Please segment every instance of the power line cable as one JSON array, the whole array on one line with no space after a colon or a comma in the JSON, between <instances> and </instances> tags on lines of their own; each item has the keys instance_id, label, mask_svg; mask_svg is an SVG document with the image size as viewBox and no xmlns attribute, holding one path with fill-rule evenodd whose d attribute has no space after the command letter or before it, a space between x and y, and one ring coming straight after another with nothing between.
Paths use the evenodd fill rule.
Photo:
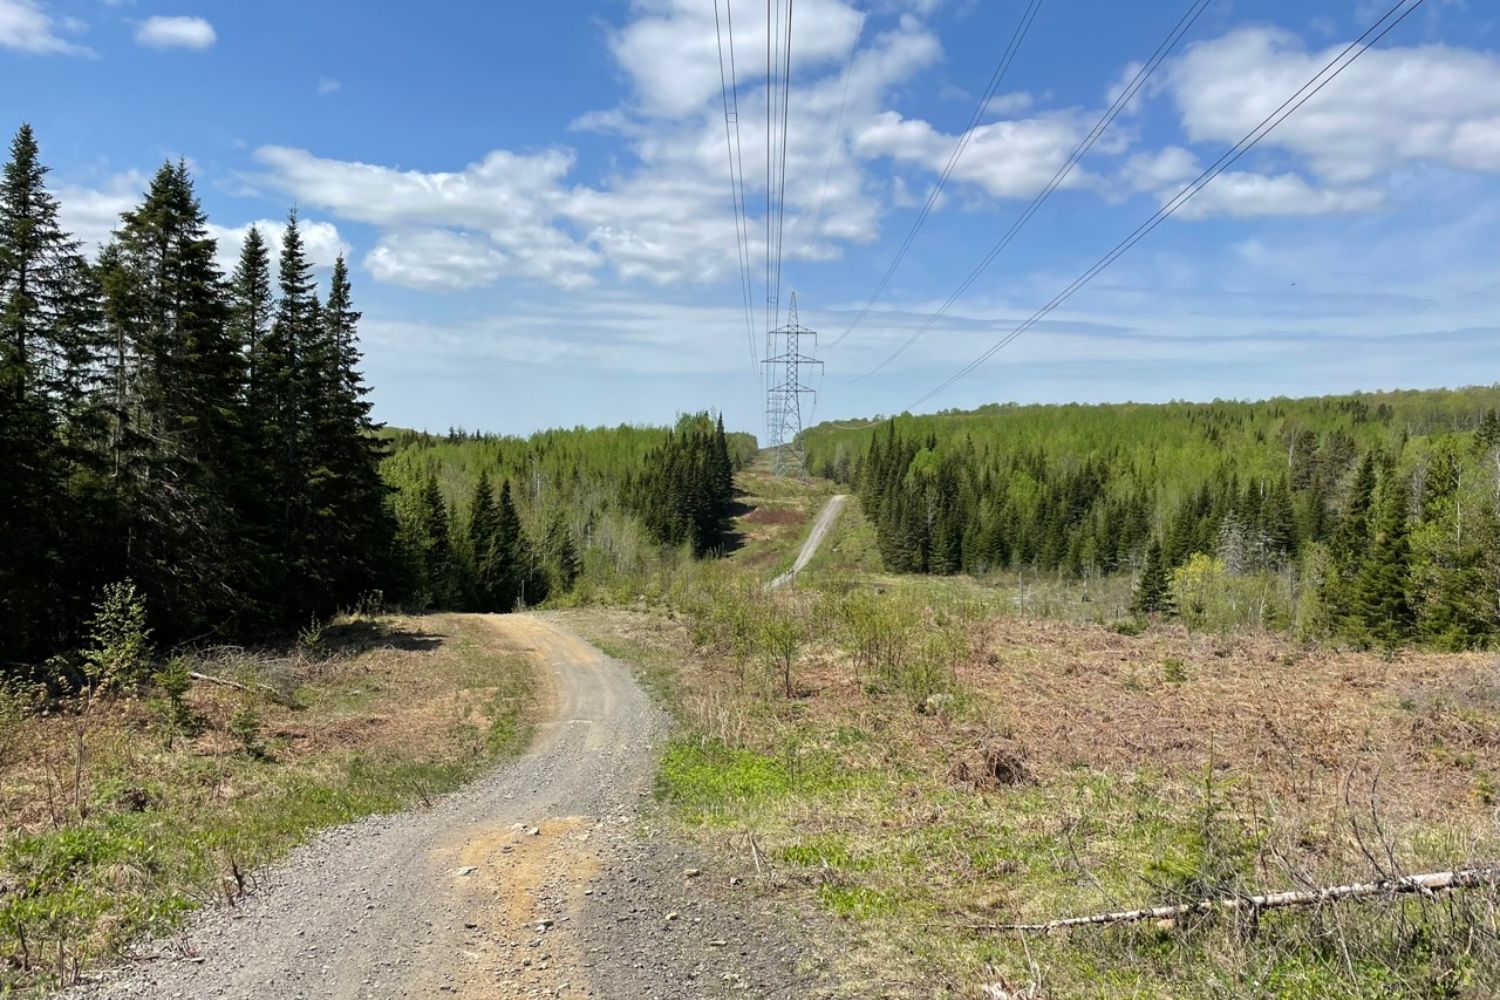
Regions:
<instances>
[{"instance_id":1,"label":"power line cable","mask_svg":"<svg viewBox=\"0 0 1500 1000\"><path fill-rule=\"evenodd\" d=\"M1151 76L1193 26L1212 0L1194 0L1148 60L1141 65L1133 77L1045 186L1032 200L997 243L992 248L936 313L895 350L872 369L852 381L858 382L879 372L907 350L937 322L1007 247L1047 200L1061 185L1144 86Z\"/></svg>"},{"instance_id":2,"label":"power line cable","mask_svg":"<svg viewBox=\"0 0 1500 1000\"><path fill-rule=\"evenodd\" d=\"M725 123L726 144L728 154L737 251L747 339L757 385L761 383L762 375L759 357L755 342L748 237L748 221L744 213L743 180L737 166L743 162L738 155L738 109L737 92L732 59L727 74L724 55L724 40L719 17L719 1L715 0L715 19ZM730 25L730 45L733 49L732 19ZM731 83L735 92L733 105L730 97ZM731 0L725 0L725 7L732 11Z\"/></svg>"},{"instance_id":3,"label":"power line cable","mask_svg":"<svg viewBox=\"0 0 1500 1000\"><path fill-rule=\"evenodd\" d=\"M1146 236L1313 97L1421 6L1426 0L1401 0L1393 7L1233 147L1120 243L1044 306L963 368L911 404L911 409L921 406L972 372L1044 318Z\"/></svg>"},{"instance_id":4,"label":"power line cable","mask_svg":"<svg viewBox=\"0 0 1500 1000\"><path fill-rule=\"evenodd\" d=\"M837 346L863 321L885 290L935 205L991 101L1008 71L1035 18L1043 0L1030 0L982 95L948 158L936 184L930 189L924 204L898 251L867 301L851 324L829 344L830 348Z\"/></svg>"},{"instance_id":5,"label":"power line cable","mask_svg":"<svg viewBox=\"0 0 1500 1000\"><path fill-rule=\"evenodd\" d=\"M784 243L786 170L789 129L789 107L793 6L794 0L787 0L785 32L783 80L781 86L782 102L780 155L777 209L775 267L775 294L773 302L773 313L776 324L780 324L779 310Z\"/></svg>"}]
</instances>

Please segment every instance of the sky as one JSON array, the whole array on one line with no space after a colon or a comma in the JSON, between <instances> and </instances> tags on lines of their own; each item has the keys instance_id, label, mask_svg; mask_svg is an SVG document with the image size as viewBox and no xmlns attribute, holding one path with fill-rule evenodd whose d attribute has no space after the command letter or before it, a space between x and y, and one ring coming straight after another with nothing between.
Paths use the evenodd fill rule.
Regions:
<instances>
[{"instance_id":1,"label":"sky","mask_svg":"<svg viewBox=\"0 0 1500 1000\"><path fill-rule=\"evenodd\" d=\"M756 360L765 336L766 5L718 0L721 28L732 14L752 310L747 316L712 0L561 0L551 3L229 0L0 0L0 130L32 122L70 230L96 248L166 158L188 160L228 270L250 223L274 233L293 206L323 274L340 252L350 261L377 418L399 426L522 433L548 426L662 422L703 407L723 411L730 426L759 433L764 405ZM779 316L795 290L802 324L820 332L825 370L809 421L900 413L1045 305L1299 87L1391 5L1363 0L1214 0L1132 103L1002 253L907 352L869 374L929 318L1033 200L1190 5L1188 1L1043 0L992 100L979 103L1027 5L1023 0L794 0ZM1430 0L1250 153L1058 310L920 410L1016 402L1243 398L1500 382L1500 10L1484 0ZM977 110L962 156L883 293L855 326Z\"/></svg>"}]
</instances>

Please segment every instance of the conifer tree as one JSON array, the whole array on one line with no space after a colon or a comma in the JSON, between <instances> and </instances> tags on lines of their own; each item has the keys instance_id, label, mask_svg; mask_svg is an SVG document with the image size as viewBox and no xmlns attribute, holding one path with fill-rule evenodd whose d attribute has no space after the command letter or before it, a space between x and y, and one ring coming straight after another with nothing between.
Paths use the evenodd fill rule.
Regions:
<instances>
[{"instance_id":1,"label":"conifer tree","mask_svg":"<svg viewBox=\"0 0 1500 1000\"><path fill-rule=\"evenodd\" d=\"M265 340L270 331L275 307L270 266L270 250L257 226L252 225L247 232L238 264L230 280L230 312L231 334L245 359L247 396L252 408L252 417L264 401L262 379L257 373L265 370Z\"/></svg>"},{"instance_id":2,"label":"conifer tree","mask_svg":"<svg viewBox=\"0 0 1500 1000\"><path fill-rule=\"evenodd\" d=\"M1408 516L1409 507L1406 483L1392 472L1387 479L1371 545L1363 561L1352 591L1353 626L1357 637L1386 649L1394 649L1408 639L1412 630L1413 616L1407 593L1409 567Z\"/></svg>"},{"instance_id":3,"label":"conifer tree","mask_svg":"<svg viewBox=\"0 0 1500 1000\"><path fill-rule=\"evenodd\" d=\"M1141 574L1137 581L1131 610L1143 617L1170 612L1172 608L1169 579L1162 547L1159 541L1153 540L1147 551L1146 558Z\"/></svg>"},{"instance_id":4,"label":"conifer tree","mask_svg":"<svg viewBox=\"0 0 1500 1000\"><path fill-rule=\"evenodd\" d=\"M468 537L470 556L472 561L471 582L471 606L473 611L488 612L507 610L503 604L508 567L503 564L506 554L501 544L499 508L496 503L488 470L482 470L476 483L470 506Z\"/></svg>"},{"instance_id":5,"label":"conifer tree","mask_svg":"<svg viewBox=\"0 0 1500 1000\"><path fill-rule=\"evenodd\" d=\"M45 642L47 612L58 584L58 524L53 503L61 489L61 470L55 446L57 418L47 376L58 350L52 335L63 292L65 262L76 250L57 224L58 204L44 188L46 169L40 162L38 145L29 125L22 125L13 141L0 186L0 547L0 612L20 649L31 652Z\"/></svg>"},{"instance_id":6,"label":"conifer tree","mask_svg":"<svg viewBox=\"0 0 1500 1000\"><path fill-rule=\"evenodd\" d=\"M184 163L166 164L154 176L141 207L124 214L105 287L117 339L130 341L131 368L126 374L131 438L135 443L126 477L115 478L118 508L124 513L124 570L138 582L153 612L181 629L221 628L253 606L247 582L231 569L243 561L246 542L237 504L249 476L242 427L243 360L228 333L223 280L215 262L216 247Z\"/></svg>"}]
</instances>

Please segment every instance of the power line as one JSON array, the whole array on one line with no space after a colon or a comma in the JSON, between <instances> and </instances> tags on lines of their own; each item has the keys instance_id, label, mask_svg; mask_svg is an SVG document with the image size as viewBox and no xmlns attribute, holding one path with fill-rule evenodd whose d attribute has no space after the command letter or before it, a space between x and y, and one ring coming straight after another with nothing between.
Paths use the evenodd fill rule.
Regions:
<instances>
[{"instance_id":1,"label":"power line","mask_svg":"<svg viewBox=\"0 0 1500 1000\"><path fill-rule=\"evenodd\" d=\"M1017 26L967 124L961 131L936 184L930 190L923 206L897 253L878 283L875 289L852 323L827 346L836 347L862 322L883 293L934 207L941 193L973 135L974 131L1008 71L1035 18L1043 0L1031 0Z\"/></svg>"},{"instance_id":2,"label":"power line","mask_svg":"<svg viewBox=\"0 0 1500 1000\"><path fill-rule=\"evenodd\" d=\"M825 172L820 191L818 203L812 229L812 238L816 240L821 228L821 220L824 212L834 159L843 139L843 123L847 104L852 66L858 51L859 35L856 34L842 75L841 98L833 132L833 137L825 165ZM854 8L862 14L860 4L855 3Z\"/></svg>"},{"instance_id":3,"label":"power line","mask_svg":"<svg viewBox=\"0 0 1500 1000\"><path fill-rule=\"evenodd\" d=\"M724 40L719 18L719 2L715 0L715 19L725 123L726 144L728 153L733 208L735 220L736 238L747 339L756 380L760 384L762 376L758 352L755 343L748 235L748 220L744 212L742 160L739 154L739 138L737 84L733 62L733 37L731 0L724 0L729 17L731 60L727 74L724 56ZM731 88L735 95L731 104Z\"/></svg>"},{"instance_id":4,"label":"power line","mask_svg":"<svg viewBox=\"0 0 1500 1000\"><path fill-rule=\"evenodd\" d=\"M858 382L879 372L907 350L937 322L993 262L1037 212L1045 201L1056 191L1144 86L1151 76L1192 27L1212 0L1194 0L1148 60L1141 67L1059 169L999 240L932 317L889 355L873 368L853 381Z\"/></svg>"},{"instance_id":5,"label":"power line","mask_svg":"<svg viewBox=\"0 0 1500 1000\"><path fill-rule=\"evenodd\" d=\"M784 242L786 169L789 127L789 106L793 4L794 0L787 0L784 54L784 67L781 87L782 101L779 179L777 199L776 245L775 258L775 295L773 301L773 318L776 323L780 322L780 297Z\"/></svg>"},{"instance_id":6,"label":"power line","mask_svg":"<svg viewBox=\"0 0 1500 1000\"><path fill-rule=\"evenodd\" d=\"M1423 4L1425 0L1399 0L1396 4L1233 147L1120 243L1044 306L975 359L912 404L910 409L924 404L972 372L1058 307L1147 235L1312 98Z\"/></svg>"}]
</instances>

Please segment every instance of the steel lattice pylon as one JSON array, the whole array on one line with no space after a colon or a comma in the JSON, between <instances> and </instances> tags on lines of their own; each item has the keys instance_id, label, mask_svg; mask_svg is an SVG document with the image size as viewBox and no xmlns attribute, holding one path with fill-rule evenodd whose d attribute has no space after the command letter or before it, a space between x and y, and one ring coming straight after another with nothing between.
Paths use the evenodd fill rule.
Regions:
<instances>
[{"instance_id":1,"label":"steel lattice pylon","mask_svg":"<svg viewBox=\"0 0 1500 1000\"><path fill-rule=\"evenodd\" d=\"M791 295L787 324L770 331L766 361L766 412L768 437L772 453L773 473L805 475L807 471L802 442L802 397L815 395L815 390L802 381L801 371L804 366L822 366L822 361L803 353L803 341L810 338L815 345L817 333L799 324L795 292Z\"/></svg>"}]
</instances>

